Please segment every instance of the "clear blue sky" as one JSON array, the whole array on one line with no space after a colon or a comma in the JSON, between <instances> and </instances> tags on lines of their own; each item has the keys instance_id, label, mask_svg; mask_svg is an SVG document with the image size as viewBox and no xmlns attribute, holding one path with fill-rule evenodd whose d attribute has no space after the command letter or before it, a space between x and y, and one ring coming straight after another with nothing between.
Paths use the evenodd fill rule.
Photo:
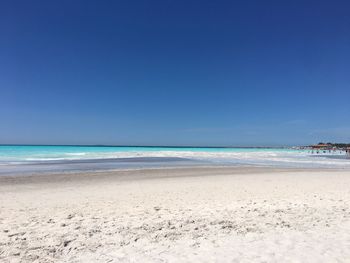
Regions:
<instances>
[{"instance_id":1,"label":"clear blue sky","mask_svg":"<svg viewBox=\"0 0 350 263\"><path fill-rule=\"evenodd\" d=\"M344 1L155 1L34 1L9 1L0 2L0 143L59 144L192 145L282 145L316 143L320 141L350 141L350 1Z\"/></svg>"}]
</instances>

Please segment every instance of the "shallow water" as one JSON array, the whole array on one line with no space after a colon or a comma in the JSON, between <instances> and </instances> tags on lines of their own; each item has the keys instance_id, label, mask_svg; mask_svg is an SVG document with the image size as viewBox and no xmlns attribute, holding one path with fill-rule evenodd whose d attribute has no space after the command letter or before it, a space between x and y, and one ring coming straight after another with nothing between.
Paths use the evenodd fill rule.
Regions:
<instances>
[{"instance_id":1,"label":"shallow water","mask_svg":"<svg viewBox=\"0 0 350 263\"><path fill-rule=\"evenodd\" d=\"M90 171L118 169L160 167L195 166L201 165L264 166L302 168L339 168L350 169L350 159L342 152L323 153L316 155L304 150L289 149L283 148L214 148L180 147L118 147L96 146L0 146L0 175L20 173L50 172L73 171Z\"/></svg>"}]
</instances>

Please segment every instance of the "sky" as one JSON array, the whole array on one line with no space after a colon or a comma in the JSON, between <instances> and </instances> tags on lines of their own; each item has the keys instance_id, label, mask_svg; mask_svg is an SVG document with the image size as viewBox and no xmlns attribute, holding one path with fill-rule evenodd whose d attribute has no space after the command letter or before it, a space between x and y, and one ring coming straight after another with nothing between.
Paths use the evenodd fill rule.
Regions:
<instances>
[{"instance_id":1,"label":"sky","mask_svg":"<svg viewBox=\"0 0 350 263\"><path fill-rule=\"evenodd\" d=\"M202 1L151 1L91 1L85 0L41 1L9 1L0 2L0 144L100 144L125 145L251 146L304 145L321 141L350 142L350 1Z\"/></svg>"}]
</instances>

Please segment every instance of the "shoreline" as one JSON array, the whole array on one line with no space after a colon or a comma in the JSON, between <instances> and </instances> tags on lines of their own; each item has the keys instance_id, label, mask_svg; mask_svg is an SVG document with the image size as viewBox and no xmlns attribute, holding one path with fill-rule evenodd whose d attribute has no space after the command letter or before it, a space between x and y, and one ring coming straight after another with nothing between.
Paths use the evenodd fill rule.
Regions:
<instances>
[{"instance_id":1,"label":"shoreline","mask_svg":"<svg viewBox=\"0 0 350 263\"><path fill-rule=\"evenodd\" d=\"M290 149L264 148L197 148L133 147L115 148L97 147L93 148L89 147L61 146L46 146L47 149L37 146L18 146L8 147L4 146L0 151L0 176L23 174L29 175L39 173L46 174L53 174L62 172L81 173L87 173L93 171L100 172L122 170L131 170L151 168L192 167L212 166L217 167L223 166L238 167L244 166L259 167L269 167L299 169L297 168L314 169L350 169L350 160L342 156L338 152L330 154L320 155L313 155L303 150Z\"/></svg>"},{"instance_id":2,"label":"shoreline","mask_svg":"<svg viewBox=\"0 0 350 263\"><path fill-rule=\"evenodd\" d=\"M198 166L184 166L137 168L131 168L107 170L99 170L52 172L43 172L27 174L28 173L20 173L0 176L0 186L6 184L46 183L55 182L75 181L84 180L114 180L129 181L153 179L164 178L209 176L214 174L219 175L256 174L272 173L305 172L346 172L350 170L346 168L303 168L285 167L285 168L270 166L235 166L213 165L200 165Z\"/></svg>"}]
</instances>

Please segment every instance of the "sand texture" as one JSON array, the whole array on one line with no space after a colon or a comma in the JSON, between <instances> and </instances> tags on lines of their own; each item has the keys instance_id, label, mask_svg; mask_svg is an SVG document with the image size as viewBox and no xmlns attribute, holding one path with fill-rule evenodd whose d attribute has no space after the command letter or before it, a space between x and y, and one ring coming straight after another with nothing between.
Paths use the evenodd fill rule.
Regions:
<instances>
[{"instance_id":1,"label":"sand texture","mask_svg":"<svg viewBox=\"0 0 350 263\"><path fill-rule=\"evenodd\" d=\"M186 168L182 169L162 169L143 171L115 172L96 174L64 175L0 178L0 262L187 262L350 262L350 171L330 171L255 169Z\"/></svg>"}]
</instances>

